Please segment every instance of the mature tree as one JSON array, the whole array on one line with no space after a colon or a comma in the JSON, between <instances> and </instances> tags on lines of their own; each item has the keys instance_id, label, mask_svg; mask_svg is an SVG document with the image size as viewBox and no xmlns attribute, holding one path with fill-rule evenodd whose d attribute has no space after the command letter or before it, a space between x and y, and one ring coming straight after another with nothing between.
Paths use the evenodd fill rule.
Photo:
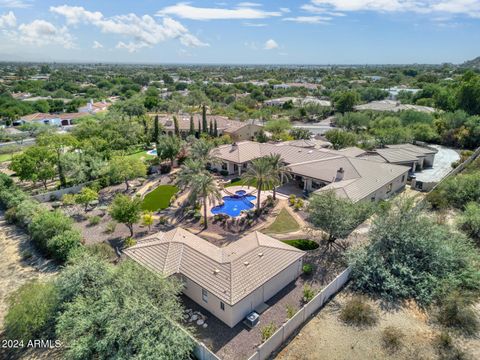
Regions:
<instances>
[{"instance_id":1,"label":"mature tree","mask_svg":"<svg viewBox=\"0 0 480 360\"><path fill-rule=\"evenodd\" d=\"M354 106L358 103L358 95L359 94L354 91L347 91L335 95L334 98L334 102L335 110L343 114L347 112L350 112L354 110Z\"/></svg>"},{"instance_id":2,"label":"mature tree","mask_svg":"<svg viewBox=\"0 0 480 360\"><path fill-rule=\"evenodd\" d=\"M289 133L295 140L307 140L311 139L312 135L313 135L311 131L305 128L292 128Z\"/></svg>"},{"instance_id":3,"label":"mature tree","mask_svg":"<svg viewBox=\"0 0 480 360\"><path fill-rule=\"evenodd\" d=\"M154 127L152 137L152 142L156 144L158 141L160 137L160 132L159 117L160 116L156 115L154 121Z\"/></svg>"},{"instance_id":4,"label":"mature tree","mask_svg":"<svg viewBox=\"0 0 480 360\"><path fill-rule=\"evenodd\" d=\"M179 282L173 279L158 275L130 261L121 262L117 267L89 254L84 254L63 270L57 282L62 309L56 324L56 334L63 343L68 344L65 356L73 360L93 359L106 360L115 357L120 359L186 359L190 356L193 346L191 338L180 326L183 314L183 309L178 297L181 291Z\"/></svg>"},{"instance_id":5,"label":"mature tree","mask_svg":"<svg viewBox=\"0 0 480 360\"><path fill-rule=\"evenodd\" d=\"M37 145L44 146L54 151L56 155L56 161L58 176L62 187L67 187L67 182L62 159L67 150L74 148L78 143L76 139L72 135L68 134L51 133L47 133L42 135L37 138Z\"/></svg>"},{"instance_id":6,"label":"mature tree","mask_svg":"<svg viewBox=\"0 0 480 360\"><path fill-rule=\"evenodd\" d=\"M257 214L260 214L261 208L261 191L267 189L272 188L277 181L278 181L273 171L272 166L272 162L269 157L263 157L252 160L243 176L243 180L245 183L254 185L257 189Z\"/></svg>"},{"instance_id":7,"label":"mature tree","mask_svg":"<svg viewBox=\"0 0 480 360\"><path fill-rule=\"evenodd\" d=\"M98 200L99 195L97 191L93 189L86 187L85 187L81 189L81 191L76 195L75 196L75 203L84 205L84 210L87 211L89 205L94 201Z\"/></svg>"},{"instance_id":8,"label":"mature tree","mask_svg":"<svg viewBox=\"0 0 480 360\"><path fill-rule=\"evenodd\" d=\"M216 201L220 201L222 197L217 184L214 177L210 173L206 172L201 172L195 176L194 181L192 182L188 197L189 203L194 204L200 199L203 203L204 217L204 228L206 229L208 226L208 202L213 203Z\"/></svg>"},{"instance_id":9,"label":"mature tree","mask_svg":"<svg viewBox=\"0 0 480 360\"><path fill-rule=\"evenodd\" d=\"M157 156L162 160L170 160L172 168L174 164L174 161L179 153L182 147L182 142L179 138L171 136L164 135L160 137L160 138L157 144Z\"/></svg>"},{"instance_id":10,"label":"mature tree","mask_svg":"<svg viewBox=\"0 0 480 360\"><path fill-rule=\"evenodd\" d=\"M281 119L279 120L271 120L267 122L264 128L264 129L272 134L272 137L276 140L280 140L283 135L287 133L287 131L291 129L292 125L288 119Z\"/></svg>"},{"instance_id":11,"label":"mature tree","mask_svg":"<svg viewBox=\"0 0 480 360\"><path fill-rule=\"evenodd\" d=\"M275 181L273 183L273 199L276 200L276 191L277 187L282 185L285 182L291 180L290 169L286 165L280 154L272 154L267 157L271 163L271 167L272 175Z\"/></svg>"},{"instance_id":12,"label":"mature tree","mask_svg":"<svg viewBox=\"0 0 480 360\"><path fill-rule=\"evenodd\" d=\"M207 133L208 131L207 115L206 112L206 105L202 105L202 130L200 130L204 133Z\"/></svg>"},{"instance_id":13,"label":"mature tree","mask_svg":"<svg viewBox=\"0 0 480 360\"><path fill-rule=\"evenodd\" d=\"M326 235L325 239L328 245L333 245L337 239L345 238L373 212L373 206L369 203L361 202L355 203L348 199L338 197L334 191L326 191L319 194L316 194L311 197L307 209L309 222L313 225L314 228L322 230Z\"/></svg>"},{"instance_id":14,"label":"mature tree","mask_svg":"<svg viewBox=\"0 0 480 360\"><path fill-rule=\"evenodd\" d=\"M178 120L176 116L174 114L173 118L174 126L174 130L175 136L180 137L180 132Z\"/></svg>"},{"instance_id":15,"label":"mature tree","mask_svg":"<svg viewBox=\"0 0 480 360\"><path fill-rule=\"evenodd\" d=\"M349 131L357 132L364 129L368 127L370 121L370 117L366 113L362 112L348 112L343 115L337 116L335 123L338 126Z\"/></svg>"},{"instance_id":16,"label":"mature tree","mask_svg":"<svg viewBox=\"0 0 480 360\"><path fill-rule=\"evenodd\" d=\"M72 253L76 250L81 246L82 236L78 230L67 230L63 232L58 234L51 238L47 242L47 248L49 253L57 260L62 262L66 262Z\"/></svg>"},{"instance_id":17,"label":"mature tree","mask_svg":"<svg viewBox=\"0 0 480 360\"><path fill-rule=\"evenodd\" d=\"M114 199L111 205L109 212L111 217L115 220L126 225L130 232L130 236L133 237L134 233L133 228L134 224L139 222L142 210L141 206L142 202L141 198L136 196L132 198L122 194L118 194Z\"/></svg>"},{"instance_id":18,"label":"mature tree","mask_svg":"<svg viewBox=\"0 0 480 360\"><path fill-rule=\"evenodd\" d=\"M215 118L214 122L214 126L213 135L214 137L218 137L218 128L217 121Z\"/></svg>"},{"instance_id":19,"label":"mature tree","mask_svg":"<svg viewBox=\"0 0 480 360\"><path fill-rule=\"evenodd\" d=\"M176 183L178 187L183 190L191 188L196 180L196 176L206 171L204 162L196 160L192 158L188 158L182 165L180 170L177 175Z\"/></svg>"},{"instance_id":20,"label":"mature tree","mask_svg":"<svg viewBox=\"0 0 480 360\"><path fill-rule=\"evenodd\" d=\"M210 142L204 139L200 139L193 143L190 150L191 156L194 160L201 162L204 166L208 163L214 163L216 160L212 154L213 146L212 142Z\"/></svg>"},{"instance_id":21,"label":"mature tree","mask_svg":"<svg viewBox=\"0 0 480 360\"><path fill-rule=\"evenodd\" d=\"M26 149L23 153L13 156L12 161L9 166L11 170L15 171L20 180L28 180L34 182L41 181L45 189L47 189L47 181L53 179L56 173L55 168L56 159L55 154L51 149L43 146L33 146Z\"/></svg>"},{"instance_id":22,"label":"mature tree","mask_svg":"<svg viewBox=\"0 0 480 360\"><path fill-rule=\"evenodd\" d=\"M478 265L480 258L472 243L459 233L452 232L447 226L437 224L434 220L422 213L420 208L410 199L397 202L389 211L381 212L374 221L369 233L369 241L367 246L355 248L349 255L349 262L352 268L353 287L361 291L366 292L390 301L396 302L406 299L414 299L423 305L428 305L434 300L444 297L449 292L460 289L464 292L477 291L480 280Z\"/></svg>"},{"instance_id":23,"label":"mature tree","mask_svg":"<svg viewBox=\"0 0 480 360\"><path fill-rule=\"evenodd\" d=\"M190 117L189 134L190 135L195 135L194 120L194 118L192 114Z\"/></svg>"},{"instance_id":24,"label":"mature tree","mask_svg":"<svg viewBox=\"0 0 480 360\"><path fill-rule=\"evenodd\" d=\"M126 190L128 191L130 186L129 181L146 175L146 167L143 161L139 159L131 157L114 157L109 163L108 169L108 173L110 178L113 182L125 182L126 186Z\"/></svg>"},{"instance_id":25,"label":"mature tree","mask_svg":"<svg viewBox=\"0 0 480 360\"><path fill-rule=\"evenodd\" d=\"M480 76L475 75L471 72L467 72L464 76L462 83L458 92L458 104L461 109L472 115L480 115Z\"/></svg>"},{"instance_id":26,"label":"mature tree","mask_svg":"<svg viewBox=\"0 0 480 360\"><path fill-rule=\"evenodd\" d=\"M326 132L325 136L328 141L332 143L333 148L338 150L344 148L357 145L357 138L356 134L347 131L343 131L338 129L333 129Z\"/></svg>"}]
</instances>

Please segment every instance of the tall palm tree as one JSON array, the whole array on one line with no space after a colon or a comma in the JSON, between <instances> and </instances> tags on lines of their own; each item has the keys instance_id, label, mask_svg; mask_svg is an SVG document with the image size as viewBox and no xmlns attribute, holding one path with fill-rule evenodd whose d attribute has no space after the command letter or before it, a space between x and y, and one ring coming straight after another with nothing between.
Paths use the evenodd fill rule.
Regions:
<instances>
[{"instance_id":1,"label":"tall palm tree","mask_svg":"<svg viewBox=\"0 0 480 360\"><path fill-rule=\"evenodd\" d=\"M252 160L243 177L243 181L248 184L256 184L257 190L257 214L261 213L260 212L261 198L260 200L262 190L272 187L275 183L276 179L273 173L271 160L267 156Z\"/></svg>"},{"instance_id":2,"label":"tall palm tree","mask_svg":"<svg viewBox=\"0 0 480 360\"><path fill-rule=\"evenodd\" d=\"M213 147L214 147L212 143L203 139L199 139L193 143L190 150L191 156L195 160L200 162L205 165L208 163L214 163L216 160L214 156L212 156L212 151Z\"/></svg>"},{"instance_id":3,"label":"tall palm tree","mask_svg":"<svg viewBox=\"0 0 480 360\"><path fill-rule=\"evenodd\" d=\"M210 173L206 172L202 172L196 176L191 188L190 189L190 193L188 197L190 203L196 203L197 199L202 199L203 203L204 211L204 226L205 230L208 226L207 215L207 204L209 200L212 203L216 201L220 201L222 197L214 178Z\"/></svg>"},{"instance_id":4,"label":"tall palm tree","mask_svg":"<svg viewBox=\"0 0 480 360\"><path fill-rule=\"evenodd\" d=\"M282 185L285 181L289 181L291 179L290 168L285 165L284 161L280 155L281 154L272 154L267 157L271 163L272 169L272 174L275 179L273 186L273 199L276 200L276 188Z\"/></svg>"},{"instance_id":5,"label":"tall palm tree","mask_svg":"<svg viewBox=\"0 0 480 360\"><path fill-rule=\"evenodd\" d=\"M183 190L192 186L195 181L196 176L197 176L205 171L205 167L203 163L196 161L190 158L183 163L179 172L176 179L176 183L179 188Z\"/></svg>"}]
</instances>

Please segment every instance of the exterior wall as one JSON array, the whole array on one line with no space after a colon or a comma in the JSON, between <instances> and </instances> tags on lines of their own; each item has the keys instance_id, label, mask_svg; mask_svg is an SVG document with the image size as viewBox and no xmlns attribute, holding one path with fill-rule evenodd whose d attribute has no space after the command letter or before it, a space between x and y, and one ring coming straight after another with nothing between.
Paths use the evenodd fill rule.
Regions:
<instances>
[{"instance_id":1,"label":"exterior wall","mask_svg":"<svg viewBox=\"0 0 480 360\"><path fill-rule=\"evenodd\" d=\"M233 306L224 303L224 310L221 309L221 300L208 291L208 302L205 302L202 297L202 287L186 277L181 277L185 285L183 293L195 302L207 310L227 325L233 327L245 318L251 312L261 304L265 302L281 290L287 285L293 281L301 274L303 261L300 259L286 268Z\"/></svg>"},{"instance_id":2,"label":"exterior wall","mask_svg":"<svg viewBox=\"0 0 480 360\"><path fill-rule=\"evenodd\" d=\"M369 201L367 200L373 201L377 201L386 199L398 192L399 192L406 186L408 174L408 170L404 174L398 177L391 182L385 185L371 194L367 197L361 200ZM392 186L391 191L388 191L390 183Z\"/></svg>"},{"instance_id":3,"label":"exterior wall","mask_svg":"<svg viewBox=\"0 0 480 360\"><path fill-rule=\"evenodd\" d=\"M424 160L424 167L433 167L434 162L435 154L429 154L428 156L427 154Z\"/></svg>"},{"instance_id":4,"label":"exterior wall","mask_svg":"<svg viewBox=\"0 0 480 360\"><path fill-rule=\"evenodd\" d=\"M253 124L249 124L241 128L236 131L231 133L225 130L225 134L227 134L231 136L232 140L237 141L251 140L259 133L262 128L261 126Z\"/></svg>"}]
</instances>

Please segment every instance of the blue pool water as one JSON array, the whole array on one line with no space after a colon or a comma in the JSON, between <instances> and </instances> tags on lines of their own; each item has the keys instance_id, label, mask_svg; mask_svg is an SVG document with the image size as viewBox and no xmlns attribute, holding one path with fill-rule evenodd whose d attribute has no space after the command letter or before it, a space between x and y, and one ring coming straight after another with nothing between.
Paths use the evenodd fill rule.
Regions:
<instances>
[{"instance_id":1,"label":"blue pool water","mask_svg":"<svg viewBox=\"0 0 480 360\"><path fill-rule=\"evenodd\" d=\"M155 149L153 150L151 150L147 151L148 156L149 155L153 155L156 156L157 154L157 150Z\"/></svg>"},{"instance_id":2,"label":"blue pool water","mask_svg":"<svg viewBox=\"0 0 480 360\"><path fill-rule=\"evenodd\" d=\"M248 195L246 191L242 190L238 190L233 196L227 196L223 197L224 204L216 206L211 209L212 214L225 214L232 217L236 217L240 215L242 211L252 209L255 205L251 202L256 199L256 196Z\"/></svg>"}]
</instances>

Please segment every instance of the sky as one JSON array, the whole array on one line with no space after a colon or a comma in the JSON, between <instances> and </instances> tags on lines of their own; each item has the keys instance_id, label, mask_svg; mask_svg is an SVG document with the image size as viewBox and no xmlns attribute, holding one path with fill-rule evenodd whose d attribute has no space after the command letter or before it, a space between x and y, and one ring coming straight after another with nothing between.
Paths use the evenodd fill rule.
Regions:
<instances>
[{"instance_id":1,"label":"sky","mask_svg":"<svg viewBox=\"0 0 480 360\"><path fill-rule=\"evenodd\" d=\"M480 0L300 0L204 1L125 0L105 1L77 0L73 1L39 0L0 0L0 60L13 61L110 62L141 63L261 64L408 64L412 63L435 64L447 62L458 63L480 56Z\"/></svg>"}]
</instances>

